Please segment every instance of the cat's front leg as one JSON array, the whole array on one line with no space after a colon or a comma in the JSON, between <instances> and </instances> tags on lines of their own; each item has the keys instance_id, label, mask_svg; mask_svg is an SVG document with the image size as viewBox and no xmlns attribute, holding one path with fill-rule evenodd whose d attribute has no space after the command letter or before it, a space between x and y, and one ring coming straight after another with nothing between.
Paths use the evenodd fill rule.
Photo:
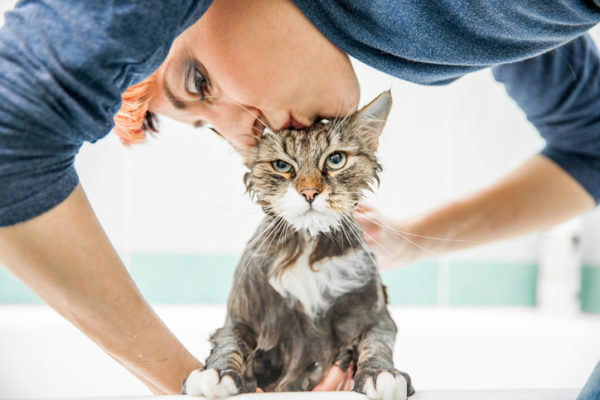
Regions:
<instances>
[{"instance_id":1,"label":"cat's front leg","mask_svg":"<svg viewBox=\"0 0 600 400\"><path fill-rule=\"evenodd\" d=\"M378 324L361 336L357 349L358 355L357 370L354 378L355 382L354 391L366 394L369 399L386 400L404 400L415 392L409 375L394 368L393 361L393 347L397 328L386 311L378 323Z\"/></svg>"},{"instance_id":2,"label":"cat's front leg","mask_svg":"<svg viewBox=\"0 0 600 400\"><path fill-rule=\"evenodd\" d=\"M207 360L204 368L193 370L183 383L182 394L203 396L209 399L217 399L226 398L232 395L256 390L255 383L251 380L244 379L246 368L246 361L251 350L254 346L254 337L248 329L242 326L227 326L218 330L211 338L212 346L211 353Z\"/></svg>"}]
</instances>

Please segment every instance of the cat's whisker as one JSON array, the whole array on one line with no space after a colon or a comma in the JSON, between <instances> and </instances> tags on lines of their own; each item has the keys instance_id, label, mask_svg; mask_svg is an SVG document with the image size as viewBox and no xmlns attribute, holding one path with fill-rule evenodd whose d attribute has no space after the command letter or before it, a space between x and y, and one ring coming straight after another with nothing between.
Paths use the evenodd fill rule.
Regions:
<instances>
[{"instance_id":1,"label":"cat's whisker","mask_svg":"<svg viewBox=\"0 0 600 400\"><path fill-rule=\"evenodd\" d=\"M289 223L288 225L286 221L284 221L281 228L279 233L278 232L278 237L281 239L281 236L283 236L283 240L279 240L275 243L275 253L279 255L279 249L280 245L285 245L287 242L287 235L289 228ZM282 229L283 232L281 232Z\"/></svg>"},{"instance_id":2,"label":"cat's whisker","mask_svg":"<svg viewBox=\"0 0 600 400\"><path fill-rule=\"evenodd\" d=\"M351 239L349 236L349 235L345 230L343 224L343 218L346 216L342 216L337 219L340 221L340 230L344 236L345 236L348 241L348 243L354 255L354 257L358 262L359 260L359 258L356 253Z\"/></svg>"},{"instance_id":3,"label":"cat's whisker","mask_svg":"<svg viewBox=\"0 0 600 400\"><path fill-rule=\"evenodd\" d=\"M334 120L331 130L332 133L337 132L338 128L348 119L348 116L340 117L341 112L342 108L342 100L340 100L338 110L336 114L336 118Z\"/></svg>"},{"instance_id":4,"label":"cat's whisker","mask_svg":"<svg viewBox=\"0 0 600 400\"><path fill-rule=\"evenodd\" d=\"M245 221L249 218L252 217L256 217L257 214L255 210L253 210L245 213L234 219L230 221L227 221L227 223L220 227L218 226L213 229L212 230L212 234L215 236L219 236L219 234L224 232L227 230L231 230L231 227L238 223Z\"/></svg>"},{"instance_id":5,"label":"cat's whisker","mask_svg":"<svg viewBox=\"0 0 600 400\"><path fill-rule=\"evenodd\" d=\"M234 100L227 96L222 96L208 95L204 97L207 99L218 99L227 101L239 107L258 120L263 126L268 127L269 127L269 124L262 120L259 115L250 111L249 109L240 103Z\"/></svg>"},{"instance_id":6,"label":"cat's whisker","mask_svg":"<svg viewBox=\"0 0 600 400\"><path fill-rule=\"evenodd\" d=\"M174 173L168 173L167 176L174 178L170 180L170 184L174 190L176 190L178 195L181 195L192 200L198 204L201 204L210 208L211 209L226 209L239 210L241 204L250 207L256 207L253 203L249 201L245 194L241 191L234 197L229 198L237 200L225 204L221 202L215 203L208 201L209 197L201 197L193 193L189 188L189 186L194 184L194 181L190 182L190 180L177 180ZM167 166L167 162L161 159L159 165L163 164Z\"/></svg>"},{"instance_id":7,"label":"cat's whisker","mask_svg":"<svg viewBox=\"0 0 600 400\"><path fill-rule=\"evenodd\" d=\"M399 237L406 241L410 244L428 253L432 254L439 257L439 253L436 252L421 245L420 245L407 237L398 232L395 232ZM384 250L386 248L379 244ZM357 224L356 221L355 224Z\"/></svg>"},{"instance_id":8,"label":"cat's whisker","mask_svg":"<svg viewBox=\"0 0 600 400\"><path fill-rule=\"evenodd\" d=\"M249 259L239 273L238 278L234 285L233 290L234 296L237 291L237 289L243 278L250 264L258 254L263 245L265 244L269 237L276 237L276 231L275 227L279 225L283 219L277 216L263 231L259 236L262 236L266 232L270 232L262 239L260 244L252 254ZM249 248L252 246L249 242L248 247Z\"/></svg>"},{"instance_id":9,"label":"cat's whisker","mask_svg":"<svg viewBox=\"0 0 600 400\"><path fill-rule=\"evenodd\" d=\"M392 258L395 258L394 254L388 249L379 242L371 235L366 232L363 231L362 234L366 236L367 240L368 239L374 243L380 248L384 250L387 254L389 256Z\"/></svg>"},{"instance_id":10,"label":"cat's whisker","mask_svg":"<svg viewBox=\"0 0 600 400\"><path fill-rule=\"evenodd\" d=\"M337 134L339 129L349 118L347 115L346 117L335 119L332 127L331 128L329 135L331 135L332 136Z\"/></svg>"},{"instance_id":11,"label":"cat's whisker","mask_svg":"<svg viewBox=\"0 0 600 400\"><path fill-rule=\"evenodd\" d=\"M234 122L225 122L224 125L237 127L239 126L243 127L247 127L247 124L238 123ZM253 126L251 129L258 134L262 134L263 130L263 129L256 127Z\"/></svg>"},{"instance_id":12,"label":"cat's whisker","mask_svg":"<svg viewBox=\"0 0 600 400\"><path fill-rule=\"evenodd\" d=\"M273 234L273 235L268 236L270 237L269 242L266 247L266 248L270 248L271 244L272 244L274 239L279 237L280 232L287 224L287 223L284 218L278 217L277 216L277 221L276 225L272 228ZM260 249L260 245L257 250Z\"/></svg>"},{"instance_id":13,"label":"cat's whisker","mask_svg":"<svg viewBox=\"0 0 600 400\"><path fill-rule=\"evenodd\" d=\"M265 229L261 232L254 238L248 242L247 247L252 247L256 245L256 244L260 242L260 244L254 253L252 253L252 257L248 261L247 265L257 253L257 252L262 246L272 232L272 228L278 223L278 217L272 220Z\"/></svg>"},{"instance_id":14,"label":"cat's whisker","mask_svg":"<svg viewBox=\"0 0 600 400\"><path fill-rule=\"evenodd\" d=\"M277 224L272 228L273 234L268 236L269 237L270 237L269 241L265 249L269 249L276 238L279 238L280 232L283 227L285 224L285 222L283 218L279 218ZM256 252L253 256L259 254L258 251L263 244L266 243L266 239L259 247ZM279 243L279 240L276 242Z\"/></svg>"},{"instance_id":15,"label":"cat's whisker","mask_svg":"<svg viewBox=\"0 0 600 400\"><path fill-rule=\"evenodd\" d=\"M287 242L287 238L288 232L290 228L289 224L286 223L285 229L284 231L284 235L283 242L281 243L286 244Z\"/></svg>"},{"instance_id":16,"label":"cat's whisker","mask_svg":"<svg viewBox=\"0 0 600 400\"><path fill-rule=\"evenodd\" d=\"M358 244L361 244L361 239L357 234L350 224L351 218L350 216L344 215L341 221L343 225L346 229L346 234L353 237Z\"/></svg>"},{"instance_id":17,"label":"cat's whisker","mask_svg":"<svg viewBox=\"0 0 600 400\"><path fill-rule=\"evenodd\" d=\"M346 97L343 92L342 92L339 98L340 98L338 105L338 109L335 116L335 119L340 119L344 98Z\"/></svg>"},{"instance_id":18,"label":"cat's whisker","mask_svg":"<svg viewBox=\"0 0 600 400\"><path fill-rule=\"evenodd\" d=\"M366 115L362 117L365 120L364 123L367 124L370 122L386 122L386 120L385 119L377 118L373 116L367 115Z\"/></svg>"},{"instance_id":19,"label":"cat's whisker","mask_svg":"<svg viewBox=\"0 0 600 400\"><path fill-rule=\"evenodd\" d=\"M365 252L370 258L374 265L378 265L372 254L372 251L362 236L362 232L356 224L351 217L347 216L345 220L347 225L350 230L355 236L355 237L359 243L363 248Z\"/></svg>"},{"instance_id":20,"label":"cat's whisker","mask_svg":"<svg viewBox=\"0 0 600 400\"><path fill-rule=\"evenodd\" d=\"M399 236L406 241L416 247L428 253L432 254L436 256L439 256L440 254L423 246L422 246L405 236L399 233L398 232L398 236Z\"/></svg>"},{"instance_id":21,"label":"cat's whisker","mask_svg":"<svg viewBox=\"0 0 600 400\"><path fill-rule=\"evenodd\" d=\"M418 234L410 232L399 230L390 226L379 219L369 217L365 214L361 212L361 217L379 226L389 232L395 234L399 236L404 235L422 238L441 241L457 242L468 243L478 245L482 244L482 242L475 241L462 239L456 239L436 237ZM357 205L356 209L366 212L369 211L358 206Z\"/></svg>"},{"instance_id":22,"label":"cat's whisker","mask_svg":"<svg viewBox=\"0 0 600 400\"><path fill-rule=\"evenodd\" d=\"M275 217L269 224L260 234L249 242L248 241L248 246L253 246L257 244L260 241L264 239L264 236L268 236L267 237L271 234L272 230L277 223L279 223L279 217ZM261 245L256 248L260 249L262 242Z\"/></svg>"}]
</instances>

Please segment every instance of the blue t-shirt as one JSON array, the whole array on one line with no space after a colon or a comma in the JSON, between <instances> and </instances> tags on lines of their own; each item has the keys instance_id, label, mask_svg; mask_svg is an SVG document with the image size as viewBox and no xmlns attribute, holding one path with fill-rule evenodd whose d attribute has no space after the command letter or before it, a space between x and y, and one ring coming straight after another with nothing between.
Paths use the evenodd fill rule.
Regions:
<instances>
[{"instance_id":1,"label":"blue t-shirt","mask_svg":"<svg viewBox=\"0 0 600 400\"><path fill-rule=\"evenodd\" d=\"M546 1L492 0L466 1L444 0L433 2L418 0L295 0L297 5L325 36L347 53L369 65L402 79L423 84L445 84L471 71L494 66L494 76L506 85L507 91L519 104L547 141L544 153L579 181L598 202L600 195L600 58L591 40L582 34L600 20L600 10L593 1L579 0ZM13 11L6 14L6 23L0 31L0 226L12 225L34 217L52 208L68 197L79 181L73 165L74 158L84 141L94 142L107 134L113 126L112 118L120 106L120 93L152 73L163 61L174 38L201 16L210 4L210 0L146 1L104 0L31 0L20 2Z\"/></svg>"},{"instance_id":2,"label":"blue t-shirt","mask_svg":"<svg viewBox=\"0 0 600 400\"><path fill-rule=\"evenodd\" d=\"M12 225L34 217L52 208L67 198L76 187L78 180L74 167L74 158L84 141L94 142L106 135L113 127L113 117L120 108L120 94L152 73L164 60L172 42L184 29L198 20L210 5L211 1L181 0L174 1L154 0L133 1L121 0L27 0L19 2L13 10L5 14L5 24L0 30L0 226Z\"/></svg>"}]
</instances>

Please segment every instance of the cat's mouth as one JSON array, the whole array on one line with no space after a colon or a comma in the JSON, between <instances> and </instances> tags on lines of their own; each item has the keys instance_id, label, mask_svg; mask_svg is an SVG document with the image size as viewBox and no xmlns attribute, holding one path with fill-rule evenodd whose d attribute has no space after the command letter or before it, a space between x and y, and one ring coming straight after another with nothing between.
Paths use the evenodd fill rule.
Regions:
<instances>
[{"instance_id":1,"label":"cat's mouth","mask_svg":"<svg viewBox=\"0 0 600 400\"><path fill-rule=\"evenodd\" d=\"M317 210L311 207L311 208L294 215L290 213L283 216L288 223L298 231L307 231L312 236L316 236L320 233L326 233L334 231L339 224L339 220L333 214Z\"/></svg>"},{"instance_id":2,"label":"cat's mouth","mask_svg":"<svg viewBox=\"0 0 600 400\"><path fill-rule=\"evenodd\" d=\"M311 206L310 207L310 208L305 211L304 212L300 214L300 218L301 217L308 214L315 213L319 214L323 213L315 209Z\"/></svg>"},{"instance_id":3,"label":"cat's mouth","mask_svg":"<svg viewBox=\"0 0 600 400\"><path fill-rule=\"evenodd\" d=\"M327 215L328 214L311 207L294 215L291 213L285 213L288 215L284 215L284 218L289 222L293 224L299 220L303 218L307 218L312 216L316 217L320 215L326 217Z\"/></svg>"},{"instance_id":4,"label":"cat's mouth","mask_svg":"<svg viewBox=\"0 0 600 400\"><path fill-rule=\"evenodd\" d=\"M279 216L283 218L297 231L306 231L312 236L316 236L320 233L326 233L334 231L339 225L340 218L337 216L335 211L331 209L326 199L328 194L322 192L309 204L304 197L297 192L294 188L290 187L287 192L280 200L277 206Z\"/></svg>"}]
</instances>

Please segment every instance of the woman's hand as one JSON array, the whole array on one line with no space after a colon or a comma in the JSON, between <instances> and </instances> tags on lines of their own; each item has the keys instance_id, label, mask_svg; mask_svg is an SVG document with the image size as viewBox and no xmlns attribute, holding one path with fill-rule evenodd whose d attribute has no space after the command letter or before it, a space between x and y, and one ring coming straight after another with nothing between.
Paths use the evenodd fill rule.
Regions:
<instances>
[{"instance_id":1,"label":"woman's hand","mask_svg":"<svg viewBox=\"0 0 600 400\"><path fill-rule=\"evenodd\" d=\"M355 213L355 219L362 228L366 240L375 250L381 268L405 264L421 258L435 256L546 229L593 208L595 204L594 199L578 182L552 161L541 155L535 155L519 167L491 186L457 200L441 206L408 222L397 223L386 220L368 206L360 205Z\"/></svg>"},{"instance_id":2,"label":"woman's hand","mask_svg":"<svg viewBox=\"0 0 600 400\"><path fill-rule=\"evenodd\" d=\"M344 370L340 367L337 361L330 369L324 379L312 391L347 391L352 390L354 384L353 377L353 364L350 365L347 370Z\"/></svg>"},{"instance_id":3,"label":"woman's hand","mask_svg":"<svg viewBox=\"0 0 600 400\"><path fill-rule=\"evenodd\" d=\"M178 394L183 380L192 370L202 367L201 363L191 355L159 318L142 296L103 230L92 209L82 188L78 186L66 200L51 210L37 217L17 225L0 228L0 261L53 308L94 341L107 353L142 381L155 394Z\"/></svg>"},{"instance_id":4,"label":"woman's hand","mask_svg":"<svg viewBox=\"0 0 600 400\"><path fill-rule=\"evenodd\" d=\"M354 218L360 226L363 232L363 236L368 245L375 251L378 263L380 269L388 269L408 264L428 254L430 251L419 244L421 237L415 233L408 223L398 223L382 217L377 211L370 207L360 203L354 214Z\"/></svg>"},{"instance_id":5,"label":"woman's hand","mask_svg":"<svg viewBox=\"0 0 600 400\"><path fill-rule=\"evenodd\" d=\"M352 390L354 384L353 377L353 364L350 365L347 370L343 370L337 361L329 370L324 378L312 391L348 391ZM261 388L257 386L256 393L262 393L265 391Z\"/></svg>"}]
</instances>

